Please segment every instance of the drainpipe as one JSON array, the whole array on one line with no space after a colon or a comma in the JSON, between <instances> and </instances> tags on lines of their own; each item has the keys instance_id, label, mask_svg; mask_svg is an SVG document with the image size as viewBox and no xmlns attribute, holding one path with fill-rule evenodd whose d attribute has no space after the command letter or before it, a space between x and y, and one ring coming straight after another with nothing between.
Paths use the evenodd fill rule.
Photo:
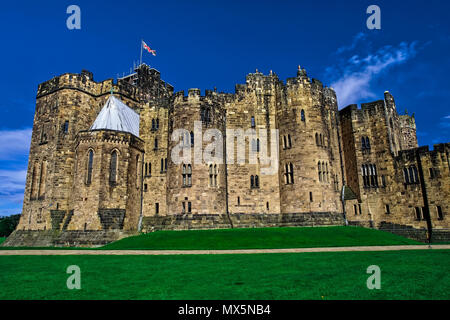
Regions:
<instances>
[{"instance_id":1,"label":"drainpipe","mask_svg":"<svg viewBox=\"0 0 450 320\"><path fill-rule=\"evenodd\" d=\"M431 245L432 239L432 225L429 207L428 202L427 190L426 188L423 170L422 163L420 158L420 154L419 149L416 149L415 154L416 154L416 158L418 165L418 170L421 188L422 190L422 194L424 205L424 215L426 220L427 226L427 240L430 245Z\"/></svg>"}]
</instances>

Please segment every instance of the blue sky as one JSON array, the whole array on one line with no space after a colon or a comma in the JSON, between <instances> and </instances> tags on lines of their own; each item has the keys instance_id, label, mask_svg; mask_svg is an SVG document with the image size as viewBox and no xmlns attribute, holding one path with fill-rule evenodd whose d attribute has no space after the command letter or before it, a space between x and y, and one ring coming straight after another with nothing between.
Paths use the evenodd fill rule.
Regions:
<instances>
[{"instance_id":1,"label":"blue sky","mask_svg":"<svg viewBox=\"0 0 450 320\"><path fill-rule=\"evenodd\" d=\"M224 1L17 1L2 2L0 13L0 29L2 44L0 59L2 65L0 115L0 216L21 212L31 130L34 114L36 90L39 83L66 72L80 72L82 68L92 71L97 81L113 77L128 70L139 57L141 37L158 53L156 57L144 53L144 61L160 71L163 79L172 84L176 91L192 88L209 89L217 87L219 91L234 92L235 83L244 83L246 74L258 70L267 74L271 69L283 80L296 74L297 65L304 67L310 76L320 80L337 91L340 107L350 104L382 99L385 90L389 90L395 97L399 112L415 113L418 129L419 145L428 145L450 141L450 53L450 3L446 1L349 1L263 1ZM81 10L81 30L70 30L66 28L67 6L77 4ZM368 30L366 8L374 3L381 8L381 30Z\"/></svg>"}]
</instances>

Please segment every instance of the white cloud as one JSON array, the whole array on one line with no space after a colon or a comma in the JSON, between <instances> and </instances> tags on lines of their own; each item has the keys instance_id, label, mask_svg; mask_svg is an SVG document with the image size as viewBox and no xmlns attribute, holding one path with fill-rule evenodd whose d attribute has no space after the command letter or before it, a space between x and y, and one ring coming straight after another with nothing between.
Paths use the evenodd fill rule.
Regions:
<instances>
[{"instance_id":1,"label":"white cloud","mask_svg":"<svg viewBox=\"0 0 450 320\"><path fill-rule=\"evenodd\" d=\"M385 46L379 49L373 54L369 54L362 58L357 55L353 55L344 64L327 69L327 73L332 72L334 76L339 73L341 76L330 85L335 89L337 95L339 107L344 107L349 104L355 103L359 103L361 99L372 98L376 96L371 87L372 81L392 67L403 63L414 57L416 53L417 42L408 43L403 42L396 46Z\"/></svg>"},{"instance_id":2,"label":"white cloud","mask_svg":"<svg viewBox=\"0 0 450 320\"><path fill-rule=\"evenodd\" d=\"M341 54L347 51L351 51L355 49L357 45L360 40L364 40L367 36L365 33L361 32L360 32L354 36L351 44L347 46L343 46L339 48L338 49L336 53L339 54Z\"/></svg>"},{"instance_id":3,"label":"white cloud","mask_svg":"<svg viewBox=\"0 0 450 320\"><path fill-rule=\"evenodd\" d=\"M32 129L27 127L26 129L6 130L0 130L0 160L12 160L18 157L28 156L30 146Z\"/></svg>"}]
</instances>

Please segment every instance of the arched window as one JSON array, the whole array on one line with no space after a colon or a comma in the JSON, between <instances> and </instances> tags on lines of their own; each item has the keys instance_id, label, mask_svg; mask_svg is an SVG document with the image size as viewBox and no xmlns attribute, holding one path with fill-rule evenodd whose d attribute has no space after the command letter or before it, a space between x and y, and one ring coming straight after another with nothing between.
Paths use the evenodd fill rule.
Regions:
<instances>
[{"instance_id":1,"label":"arched window","mask_svg":"<svg viewBox=\"0 0 450 320\"><path fill-rule=\"evenodd\" d=\"M117 181L117 151L114 150L111 155L110 164L110 182L112 183L116 183ZM147 171L147 166L146 169Z\"/></svg>"},{"instance_id":2,"label":"arched window","mask_svg":"<svg viewBox=\"0 0 450 320\"><path fill-rule=\"evenodd\" d=\"M217 186L217 176L218 174L217 169L217 165L214 165L214 186Z\"/></svg>"},{"instance_id":3,"label":"arched window","mask_svg":"<svg viewBox=\"0 0 450 320\"><path fill-rule=\"evenodd\" d=\"M140 156L138 155L136 155L136 188L139 188L141 172L140 169L141 171L140 164Z\"/></svg>"},{"instance_id":4,"label":"arched window","mask_svg":"<svg viewBox=\"0 0 450 320\"><path fill-rule=\"evenodd\" d=\"M255 187L258 188L259 188L259 179L258 175L255 175Z\"/></svg>"},{"instance_id":5,"label":"arched window","mask_svg":"<svg viewBox=\"0 0 450 320\"><path fill-rule=\"evenodd\" d=\"M289 170L288 164L286 162L285 167L285 175L284 173L285 179L285 184L289 184L290 183Z\"/></svg>"},{"instance_id":6,"label":"arched window","mask_svg":"<svg viewBox=\"0 0 450 320\"><path fill-rule=\"evenodd\" d=\"M305 122L305 112L302 108L301 113L301 121Z\"/></svg>"},{"instance_id":7,"label":"arched window","mask_svg":"<svg viewBox=\"0 0 450 320\"><path fill-rule=\"evenodd\" d=\"M323 182L327 182L326 177L325 163L323 161L322 164L322 178Z\"/></svg>"},{"instance_id":8,"label":"arched window","mask_svg":"<svg viewBox=\"0 0 450 320\"><path fill-rule=\"evenodd\" d=\"M158 138L155 138L154 143L154 149L158 149Z\"/></svg>"},{"instance_id":9,"label":"arched window","mask_svg":"<svg viewBox=\"0 0 450 320\"><path fill-rule=\"evenodd\" d=\"M190 135L190 141L191 147L194 146L194 134L191 130Z\"/></svg>"},{"instance_id":10,"label":"arched window","mask_svg":"<svg viewBox=\"0 0 450 320\"><path fill-rule=\"evenodd\" d=\"M254 188L255 186L254 176L252 175L251 174L250 180L250 184L251 188Z\"/></svg>"},{"instance_id":11,"label":"arched window","mask_svg":"<svg viewBox=\"0 0 450 320\"><path fill-rule=\"evenodd\" d=\"M256 141L256 151L259 152L260 152L260 141L258 138Z\"/></svg>"},{"instance_id":12,"label":"arched window","mask_svg":"<svg viewBox=\"0 0 450 320\"><path fill-rule=\"evenodd\" d=\"M209 166L209 183L212 188L213 185L213 166L211 163Z\"/></svg>"},{"instance_id":13,"label":"arched window","mask_svg":"<svg viewBox=\"0 0 450 320\"><path fill-rule=\"evenodd\" d=\"M159 129L159 118L157 118L156 121L156 129Z\"/></svg>"},{"instance_id":14,"label":"arched window","mask_svg":"<svg viewBox=\"0 0 450 320\"><path fill-rule=\"evenodd\" d=\"M35 199L37 196L37 182L38 178L37 177L38 169L38 165L36 162L33 167L32 177L31 186L31 196L30 194L31 199Z\"/></svg>"},{"instance_id":15,"label":"arched window","mask_svg":"<svg viewBox=\"0 0 450 320\"><path fill-rule=\"evenodd\" d=\"M251 127L254 128L255 128L256 124L255 126L255 118L253 115L251 118Z\"/></svg>"},{"instance_id":16,"label":"arched window","mask_svg":"<svg viewBox=\"0 0 450 320\"><path fill-rule=\"evenodd\" d=\"M316 145L319 146L319 137L318 133L315 133L315 137Z\"/></svg>"},{"instance_id":17,"label":"arched window","mask_svg":"<svg viewBox=\"0 0 450 320\"><path fill-rule=\"evenodd\" d=\"M319 182L323 181L322 180L322 175L321 164L322 163L318 162L318 174Z\"/></svg>"},{"instance_id":18,"label":"arched window","mask_svg":"<svg viewBox=\"0 0 450 320\"><path fill-rule=\"evenodd\" d=\"M416 166L413 166L414 182L414 183L418 183L419 182L418 173Z\"/></svg>"},{"instance_id":19,"label":"arched window","mask_svg":"<svg viewBox=\"0 0 450 320\"><path fill-rule=\"evenodd\" d=\"M188 186L191 186L192 184L192 168L190 164L188 164L187 169L187 182Z\"/></svg>"},{"instance_id":20,"label":"arched window","mask_svg":"<svg viewBox=\"0 0 450 320\"><path fill-rule=\"evenodd\" d=\"M186 186L187 185L186 180L187 176L186 178L186 165L184 164L183 163L182 170L183 186Z\"/></svg>"},{"instance_id":21,"label":"arched window","mask_svg":"<svg viewBox=\"0 0 450 320\"><path fill-rule=\"evenodd\" d=\"M90 184L92 180L93 162L93 158L94 154L92 150L89 150L88 155L87 175L86 180L86 184Z\"/></svg>"},{"instance_id":22,"label":"arched window","mask_svg":"<svg viewBox=\"0 0 450 320\"><path fill-rule=\"evenodd\" d=\"M366 148L366 141L364 137L361 138L362 150L365 150Z\"/></svg>"},{"instance_id":23,"label":"arched window","mask_svg":"<svg viewBox=\"0 0 450 320\"><path fill-rule=\"evenodd\" d=\"M151 176L152 169L150 168L152 168L151 163L150 161L148 164L148 175Z\"/></svg>"},{"instance_id":24,"label":"arched window","mask_svg":"<svg viewBox=\"0 0 450 320\"><path fill-rule=\"evenodd\" d=\"M155 120L156 119L152 119L152 130L155 130L156 129Z\"/></svg>"},{"instance_id":25,"label":"arched window","mask_svg":"<svg viewBox=\"0 0 450 320\"><path fill-rule=\"evenodd\" d=\"M365 144L367 149L370 149L371 148L370 143L369 137L366 137L365 140Z\"/></svg>"},{"instance_id":26,"label":"arched window","mask_svg":"<svg viewBox=\"0 0 450 320\"><path fill-rule=\"evenodd\" d=\"M45 160L41 165L40 179L39 184L39 198L41 199L43 198L45 194L46 184L46 180L47 166Z\"/></svg>"},{"instance_id":27,"label":"arched window","mask_svg":"<svg viewBox=\"0 0 450 320\"><path fill-rule=\"evenodd\" d=\"M167 162L167 158L165 158L164 161L164 171L167 171L167 166L168 168Z\"/></svg>"},{"instance_id":28,"label":"arched window","mask_svg":"<svg viewBox=\"0 0 450 320\"><path fill-rule=\"evenodd\" d=\"M145 163L144 176L148 176L148 165L149 164Z\"/></svg>"},{"instance_id":29,"label":"arched window","mask_svg":"<svg viewBox=\"0 0 450 320\"><path fill-rule=\"evenodd\" d=\"M164 170L164 160L165 159L161 158L161 168L160 172L162 173Z\"/></svg>"},{"instance_id":30,"label":"arched window","mask_svg":"<svg viewBox=\"0 0 450 320\"><path fill-rule=\"evenodd\" d=\"M409 168L409 179L410 183L415 183L413 168L411 165Z\"/></svg>"},{"instance_id":31,"label":"arched window","mask_svg":"<svg viewBox=\"0 0 450 320\"><path fill-rule=\"evenodd\" d=\"M291 148L292 147L292 143L290 134L288 134L288 148Z\"/></svg>"},{"instance_id":32,"label":"arched window","mask_svg":"<svg viewBox=\"0 0 450 320\"><path fill-rule=\"evenodd\" d=\"M287 147L287 145L286 136L283 136L283 149L286 149Z\"/></svg>"},{"instance_id":33,"label":"arched window","mask_svg":"<svg viewBox=\"0 0 450 320\"><path fill-rule=\"evenodd\" d=\"M329 174L328 167L328 163L325 163L325 172L326 182L329 182Z\"/></svg>"},{"instance_id":34,"label":"arched window","mask_svg":"<svg viewBox=\"0 0 450 320\"><path fill-rule=\"evenodd\" d=\"M289 163L289 173L290 183L293 184L294 182L293 164L291 163Z\"/></svg>"},{"instance_id":35,"label":"arched window","mask_svg":"<svg viewBox=\"0 0 450 320\"><path fill-rule=\"evenodd\" d=\"M323 141L324 142L323 140L323 136L324 135L320 134L320 145L322 146L324 145Z\"/></svg>"}]
</instances>

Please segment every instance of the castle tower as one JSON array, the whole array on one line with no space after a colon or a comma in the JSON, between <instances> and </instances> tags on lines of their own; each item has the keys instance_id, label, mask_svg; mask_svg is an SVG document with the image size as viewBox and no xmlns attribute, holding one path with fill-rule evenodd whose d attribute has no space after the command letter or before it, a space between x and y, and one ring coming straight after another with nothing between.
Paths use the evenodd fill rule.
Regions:
<instances>
[{"instance_id":1,"label":"castle tower","mask_svg":"<svg viewBox=\"0 0 450 320\"><path fill-rule=\"evenodd\" d=\"M168 144L167 193L167 211L168 215L181 214L226 214L226 196L224 154L224 145L219 136L224 137L225 121L225 112L219 96L215 93L208 91L207 95L201 97L199 89L190 89L186 98L183 91L175 94L173 105L169 111L169 130L170 134ZM213 157L210 159L205 156L206 152ZM214 144L218 148L211 148ZM182 160L183 155L188 155Z\"/></svg>"},{"instance_id":2,"label":"castle tower","mask_svg":"<svg viewBox=\"0 0 450 320\"><path fill-rule=\"evenodd\" d=\"M74 201L73 213L66 217L63 224L69 230L103 230L114 229L137 230L141 211L142 171L144 144L139 137L139 115L115 97L111 95L98 115L90 130L80 132L77 138L75 174L73 187Z\"/></svg>"},{"instance_id":3,"label":"castle tower","mask_svg":"<svg viewBox=\"0 0 450 320\"><path fill-rule=\"evenodd\" d=\"M340 203L341 174L337 128L337 105L335 93L332 89L323 87L320 81L308 78L305 70L299 67L297 77L287 79L285 94L278 109L277 121L280 132L280 190L281 212L286 213L303 213L312 212L333 213L342 212L342 207Z\"/></svg>"}]
</instances>

